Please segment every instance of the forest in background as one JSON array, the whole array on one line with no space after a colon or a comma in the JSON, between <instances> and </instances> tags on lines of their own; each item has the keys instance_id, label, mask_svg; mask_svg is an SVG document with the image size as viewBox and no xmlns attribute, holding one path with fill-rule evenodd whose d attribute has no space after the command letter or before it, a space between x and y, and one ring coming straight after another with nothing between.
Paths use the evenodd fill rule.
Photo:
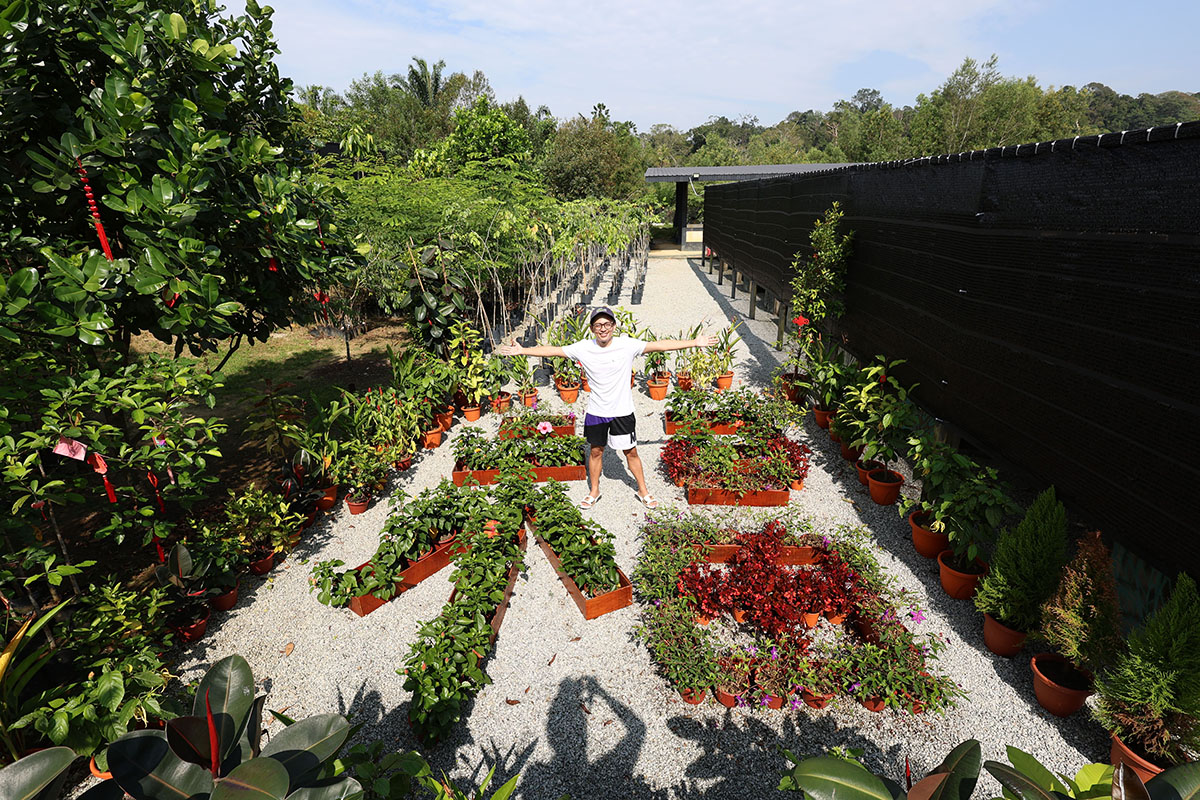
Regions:
<instances>
[{"instance_id":1,"label":"forest in background","mask_svg":"<svg viewBox=\"0 0 1200 800\"><path fill-rule=\"evenodd\" d=\"M558 119L545 104L534 107L523 97L499 104L484 72L448 72L445 63L414 58L406 73L365 75L343 92L320 86L301 87L296 94L304 116L304 130L314 143L336 153L338 143L368 137L378 158L393 162L418 162L454 130L456 114L484 98L524 130L530 144L527 165L559 199L605 197L651 203L664 212L671 206L674 188L668 184L645 184L642 177L647 167L866 162L891 160L1148 127L1200 118L1200 92L1169 91L1159 94L1125 95L1099 83L1043 88L1035 77L1004 77L994 55L982 62L968 57L939 87L906 106L891 105L877 89L865 88L826 111L798 109L769 127L752 115L737 118L715 115L687 130L660 123L640 132L633 122L615 120L604 103L595 104L591 112ZM697 196L693 215L701 213Z\"/></svg>"}]
</instances>

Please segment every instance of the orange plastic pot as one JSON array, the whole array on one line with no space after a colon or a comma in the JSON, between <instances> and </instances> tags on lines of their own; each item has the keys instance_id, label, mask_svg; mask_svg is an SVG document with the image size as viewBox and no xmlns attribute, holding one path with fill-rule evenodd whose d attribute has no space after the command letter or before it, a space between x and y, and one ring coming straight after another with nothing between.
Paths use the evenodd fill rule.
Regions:
<instances>
[{"instance_id":1,"label":"orange plastic pot","mask_svg":"<svg viewBox=\"0 0 1200 800\"><path fill-rule=\"evenodd\" d=\"M686 703L694 705L700 704L704 699L706 695L705 690L684 689L679 692L681 697Z\"/></svg>"},{"instance_id":2,"label":"orange plastic pot","mask_svg":"<svg viewBox=\"0 0 1200 800\"><path fill-rule=\"evenodd\" d=\"M667 394L669 387L669 381L666 379L652 380L647 382L647 389L652 400L664 400Z\"/></svg>"},{"instance_id":3,"label":"orange plastic pot","mask_svg":"<svg viewBox=\"0 0 1200 800\"><path fill-rule=\"evenodd\" d=\"M1092 676L1089 672L1078 670L1059 654L1046 652L1031 657L1031 664L1035 693L1040 705L1051 714L1060 717L1067 717L1078 711L1091 694ZM1090 688L1082 689L1067 685L1063 682L1068 676L1080 683L1084 683Z\"/></svg>"},{"instance_id":4,"label":"orange plastic pot","mask_svg":"<svg viewBox=\"0 0 1200 800\"><path fill-rule=\"evenodd\" d=\"M510 408L512 395L509 392L501 391L498 396L492 399L492 406L495 411L500 412L506 411Z\"/></svg>"},{"instance_id":5,"label":"orange plastic pot","mask_svg":"<svg viewBox=\"0 0 1200 800\"><path fill-rule=\"evenodd\" d=\"M870 697L864 697L859 700L860 704L869 711L876 713L882 712L886 706L886 700L881 697L874 696Z\"/></svg>"},{"instance_id":6,"label":"orange plastic pot","mask_svg":"<svg viewBox=\"0 0 1200 800\"><path fill-rule=\"evenodd\" d=\"M251 561L248 566L250 571L254 574L259 575L264 575L270 571L274 563L275 554L272 552L266 556L255 561Z\"/></svg>"},{"instance_id":7,"label":"orange plastic pot","mask_svg":"<svg viewBox=\"0 0 1200 800\"><path fill-rule=\"evenodd\" d=\"M736 707L737 703L737 696L733 694L726 692L719 688L714 689L714 694L718 702L723 706L730 708Z\"/></svg>"},{"instance_id":8,"label":"orange plastic pot","mask_svg":"<svg viewBox=\"0 0 1200 800\"><path fill-rule=\"evenodd\" d=\"M466 421L476 421L480 418L482 409L480 405L463 406L463 416Z\"/></svg>"},{"instance_id":9,"label":"orange plastic pot","mask_svg":"<svg viewBox=\"0 0 1200 800\"><path fill-rule=\"evenodd\" d=\"M345 501L351 515L356 515L364 513L370 504L371 499L368 495L367 499L360 502L352 501L348 495Z\"/></svg>"},{"instance_id":10,"label":"orange plastic pot","mask_svg":"<svg viewBox=\"0 0 1200 800\"><path fill-rule=\"evenodd\" d=\"M677 373L676 376L676 382L679 389L684 391L689 390L693 387L693 380L689 374Z\"/></svg>"},{"instance_id":11,"label":"orange plastic pot","mask_svg":"<svg viewBox=\"0 0 1200 800\"><path fill-rule=\"evenodd\" d=\"M816 407L813 408L815 420L818 426L823 429L828 429L831 421L837 411L826 411Z\"/></svg>"},{"instance_id":12,"label":"orange plastic pot","mask_svg":"<svg viewBox=\"0 0 1200 800\"><path fill-rule=\"evenodd\" d=\"M733 372L730 371L716 377L716 387L717 391L723 391L728 389L731 387L733 378Z\"/></svg>"},{"instance_id":13,"label":"orange plastic pot","mask_svg":"<svg viewBox=\"0 0 1200 800\"><path fill-rule=\"evenodd\" d=\"M951 550L944 550L938 555L939 573L941 584L945 592L954 599L969 599L974 595L979 581L986 570L986 565L977 559L976 563L983 567L979 572L972 573L960 571L950 565L949 561L953 554Z\"/></svg>"},{"instance_id":14,"label":"orange plastic pot","mask_svg":"<svg viewBox=\"0 0 1200 800\"><path fill-rule=\"evenodd\" d=\"M336 503L339 488L335 485L325 488L325 493L317 502L317 508L323 511L331 509Z\"/></svg>"},{"instance_id":15,"label":"orange plastic pot","mask_svg":"<svg viewBox=\"0 0 1200 800\"><path fill-rule=\"evenodd\" d=\"M1110 750L1110 762L1114 768L1123 763L1134 771L1144 783L1162 772L1164 768L1153 763L1127 745L1115 734L1111 734L1112 744Z\"/></svg>"},{"instance_id":16,"label":"orange plastic pot","mask_svg":"<svg viewBox=\"0 0 1200 800\"><path fill-rule=\"evenodd\" d=\"M441 431L449 431L453 423L453 409L448 409L437 413L434 416L437 424Z\"/></svg>"},{"instance_id":17,"label":"orange plastic pot","mask_svg":"<svg viewBox=\"0 0 1200 800\"><path fill-rule=\"evenodd\" d=\"M840 442L840 449L842 458L848 461L855 462L860 459L863 451L863 447L851 447L845 442Z\"/></svg>"},{"instance_id":18,"label":"orange plastic pot","mask_svg":"<svg viewBox=\"0 0 1200 800\"><path fill-rule=\"evenodd\" d=\"M883 469L887 466L881 462L873 460L867 460L859 459L854 465L857 472L860 483L865 486L869 486L868 473L875 470Z\"/></svg>"},{"instance_id":19,"label":"orange plastic pot","mask_svg":"<svg viewBox=\"0 0 1200 800\"><path fill-rule=\"evenodd\" d=\"M566 404L574 404L578 399L580 388L578 384L569 387L565 386L559 386L558 389L560 397Z\"/></svg>"},{"instance_id":20,"label":"orange plastic pot","mask_svg":"<svg viewBox=\"0 0 1200 800\"><path fill-rule=\"evenodd\" d=\"M535 389L533 392L521 395L522 403L528 407L532 407L538 398L538 393Z\"/></svg>"},{"instance_id":21,"label":"orange plastic pot","mask_svg":"<svg viewBox=\"0 0 1200 800\"><path fill-rule=\"evenodd\" d=\"M210 598L209 603L214 610L223 611L227 611L233 608L237 601L238 597L238 587L236 584L232 588L220 594Z\"/></svg>"},{"instance_id":22,"label":"orange plastic pot","mask_svg":"<svg viewBox=\"0 0 1200 800\"><path fill-rule=\"evenodd\" d=\"M441 444L443 430L439 427L422 433L422 446L426 449L435 449Z\"/></svg>"},{"instance_id":23,"label":"orange plastic pot","mask_svg":"<svg viewBox=\"0 0 1200 800\"><path fill-rule=\"evenodd\" d=\"M816 694L805 688L801 690L801 698L804 703L811 708L819 710L827 706L834 696L832 693L824 694Z\"/></svg>"},{"instance_id":24,"label":"orange plastic pot","mask_svg":"<svg viewBox=\"0 0 1200 800\"><path fill-rule=\"evenodd\" d=\"M897 502L904 479L900 473L889 469L878 469L868 473L868 481L870 496L877 505L893 505Z\"/></svg>"},{"instance_id":25,"label":"orange plastic pot","mask_svg":"<svg viewBox=\"0 0 1200 800\"><path fill-rule=\"evenodd\" d=\"M935 558L949 546L948 535L944 533L935 533L920 523L929 517L926 512L913 511L908 518L912 533L912 540L915 548L919 554L927 558Z\"/></svg>"},{"instance_id":26,"label":"orange plastic pot","mask_svg":"<svg viewBox=\"0 0 1200 800\"><path fill-rule=\"evenodd\" d=\"M1005 657L1011 657L1020 652L1027 637L1026 633L1009 627L1001 623L989 614L984 613L983 632L985 644L992 653Z\"/></svg>"}]
</instances>

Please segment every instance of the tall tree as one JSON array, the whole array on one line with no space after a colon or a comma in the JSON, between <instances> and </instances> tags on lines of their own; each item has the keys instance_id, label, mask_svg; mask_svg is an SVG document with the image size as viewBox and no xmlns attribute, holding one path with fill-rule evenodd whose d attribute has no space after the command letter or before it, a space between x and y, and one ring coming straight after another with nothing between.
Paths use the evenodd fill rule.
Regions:
<instances>
[{"instance_id":1,"label":"tall tree","mask_svg":"<svg viewBox=\"0 0 1200 800\"><path fill-rule=\"evenodd\" d=\"M393 76L392 80L395 85L410 94L423 106L427 108L435 106L445 88L442 76L445 65L444 60L438 60L431 69L425 59L414 56L405 77Z\"/></svg>"}]
</instances>

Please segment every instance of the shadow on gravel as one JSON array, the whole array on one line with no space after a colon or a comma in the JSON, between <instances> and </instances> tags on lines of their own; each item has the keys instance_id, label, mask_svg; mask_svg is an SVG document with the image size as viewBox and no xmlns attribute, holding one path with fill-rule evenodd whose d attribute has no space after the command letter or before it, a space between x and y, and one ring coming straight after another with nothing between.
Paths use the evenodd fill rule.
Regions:
<instances>
[{"instance_id":1,"label":"shadow on gravel","mask_svg":"<svg viewBox=\"0 0 1200 800\"><path fill-rule=\"evenodd\" d=\"M747 383L770 386L773 371L779 362L773 341L765 342L746 326L740 326L738 332L750 356L750 360L740 362L739 367ZM734 318L741 319L747 316L732 304L728 296L728 286L718 287L706 271L700 268L697 261L689 259L689 265L705 290L720 308L726 319ZM721 289L727 290L722 294Z\"/></svg>"}]
</instances>

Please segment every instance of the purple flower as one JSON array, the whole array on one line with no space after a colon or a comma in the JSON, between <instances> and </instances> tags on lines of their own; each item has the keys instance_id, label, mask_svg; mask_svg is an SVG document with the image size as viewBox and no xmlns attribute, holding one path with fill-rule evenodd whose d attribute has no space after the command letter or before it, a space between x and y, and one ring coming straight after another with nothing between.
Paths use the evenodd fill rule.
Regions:
<instances>
[{"instance_id":1,"label":"purple flower","mask_svg":"<svg viewBox=\"0 0 1200 800\"><path fill-rule=\"evenodd\" d=\"M737 707L746 707L747 703L743 695L736 695L736 703Z\"/></svg>"},{"instance_id":2,"label":"purple flower","mask_svg":"<svg viewBox=\"0 0 1200 800\"><path fill-rule=\"evenodd\" d=\"M656 607L661 607L662 603L662 599L655 599L652 604Z\"/></svg>"},{"instance_id":3,"label":"purple flower","mask_svg":"<svg viewBox=\"0 0 1200 800\"><path fill-rule=\"evenodd\" d=\"M746 653L752 656L757 654L757 649L754 645L750 645L746 647Z\"/></svg>"},{"instance_id":4,"label":"purple flower","mask_svg":"<svg viewBox=\"0 0 1200 800\"><path fill-rule=\"evenodd\" d=\"M919 623L925 621L926 617L919 608L914 607L909 614L910 619L915 622Z\"/></svg>"},{"instance_id":5,"label":"purple flower","mask_svg":"<svg viewBox=\"0 0 1200 800\"><path fill-rule=\"evenodd\" d=\"M799 709L801 700L798 698L794 698L791 702L791 709L795 710Z\"/></svg>"},{"instance_id":6,"label":"purple flower","mask_svg":"<svg viewBox=\"0 0 1200 800\"><path fill-rule=\"evenodd\" d=\"M772 660L777 660L778 658L777 648L774 646L771 647L770 654Z\"/></svg>"},{"instance_id":7,"label":"purple flower","mask_svg":"<svg viewBox=\"0 0 1200 800\"><path fill-rule=\"evenodd\" d=\"M832 544L832 540L827 536L822 536L822 540L824 547L829 548Z\"/></svg>"},{"instance_id":8,"label":"purple flower","mask_svg":"<svg viewBox=\"0 0 1200 800\"><path fill-rule=\"evenodd\" d=\"M761 701L761 705L765 707L769 706L770 702L770 696L764 696Z\"/></svg>"},{"instance_id":9,"label":"purple flower","mask_svg":"<svg viewBox=\"0 0 1200 800\"><path fill-rule=\"evenodd\" d=\"M861 686L861 682L855 682L848 687L848 692L852 693L856 693Z\"/></svg>"}]
</instances>

